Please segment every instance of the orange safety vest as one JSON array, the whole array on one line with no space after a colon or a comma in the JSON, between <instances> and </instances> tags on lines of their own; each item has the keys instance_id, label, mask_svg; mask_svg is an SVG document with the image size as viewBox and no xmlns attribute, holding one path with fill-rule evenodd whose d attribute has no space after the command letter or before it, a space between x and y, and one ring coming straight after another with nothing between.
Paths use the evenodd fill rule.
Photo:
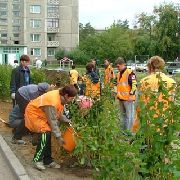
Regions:
<instances>
[{"instance_id":1,"label":"orange safety vest","mask_svg":"<svg viewBox=\"0 0 180 180\"><path fill-rule=\"evenodd\" d=\"M111 79L115 78L114 72L112 67L111 66L110 64L105 70L104 84L107 85L109 82L110 84Z\"/></svg>"},{"instance_id":2,"label":"orange safety vest","mask_svg":"<svg viewBox=\"0 0 180 180\"><path fill-rule=\"evenodd\" d=\"M132 70L128 69L126 69L124 73L123 72L121 79L120 76L120 71L117 75L117 98L121 100L125 100L128 101L133 100L134 102L135 98L135 95L130 95L131 87L128 82L128 78L129 76L132 72Z\"/></svg>"},{"instance_id":3,"label":"orange safety vest","mask_svg":"<svg viewBox=\"0 0 180 180\"><path fill-rule=\"evenodd\" d=\"M100 82L96 83L97 84L92 83L91 79L86 75L83 77L83 81L85 82L86 87L85 92L85 96L88 96L93 98L96 97L100 96Z\"/></svg>"},{"instance_id":4,"label":"orange safety vest","mask_svg":"<svg viewBox=\"0 0 180 180\"><path fill-rule=\"evenodd\" d=\"M173 101L173 95L175 91L175 88L172 89L172 87L177 83L171 78L170 78L163 73L159 72L155 72L157 73L153 73L146 77L141 80L140 84L140 88L141 94L140 98L145 104L146 106L150 101L150 93L152 96L152 94L156 95L157 93L157 99L154 103L150 108L151 109L155 109L156 111L154 118L159 117L157 116L162 116L164 115L160 114L158 108L157 110L157 106L159 102L163 102L163 110L166 111L169 107L169 105L168 105L170 101ZM160 78L166 85L167 90L169 91L169 94L167 95L161 93L159 94L158 92ZM163 98L166 96L168 96L168 101ZM171 89L172 90L169 90L167 89Z\"/></svg>"},{"instance_id":5,"label":"orange safety vest","mask_svg":"<svg viewBox=\"0 0 180 180\"><path fill-rule=\"evenodd\" d=\"M57 118L63 110L64 107L63 106L61 103L61 98L59 92L59 90L52 90L54 91L50 91L35 99L31 101L30 102L27 106L25 112L25 125L29 130L33 132L40 133L44 132L51 131L51 127L48 122L48 120L45 113L41 108L43 106L54 106L57 111Z\"/></svg>"}]
</instances>

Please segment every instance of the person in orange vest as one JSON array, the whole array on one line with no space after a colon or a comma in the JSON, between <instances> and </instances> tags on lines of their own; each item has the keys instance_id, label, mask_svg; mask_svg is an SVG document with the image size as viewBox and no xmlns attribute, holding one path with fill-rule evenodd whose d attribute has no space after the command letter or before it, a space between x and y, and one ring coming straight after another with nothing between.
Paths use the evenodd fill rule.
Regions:
<instances>
[{"instance_id":1,"label":"person in orange vest","mask_svg":"<svg viewBox=\"0 0 180 180\"><path fill-rule=\"evenodd\" d=\"M120 119L122 122L123 130L131 130L134 118L134 110L135 106L134 104L136 97L136 95L135 95L137 87L136 76L132 70L127 68L125 62L123 58L119 57L118 57L115 63L119 72L117 75L117 98L119 101L120 115L121 119Z\"/></svg>"},{"instance_id":2,"label":"person in orange vest","mask_svg":"<svg viewBox=\"0 0 180 180\"><path fill-rule=\"evenodd\" d=\"M161 113L160 113L157 107L157 106L159 102L163 102L163 107L162 107L164 112L166 111L167 113L169 106L169 102L174 100L175 89L176 83L174 80L163 73L162 72L163 69L165 65L165 61L160 57L158 56L154 56L152 57L151 57L147 64L149 75L141 80L140 83L140 98L144 103L146 106L150 106L150 110L156 109L154 110L156 110L153 116L155 118L165 116ZM168 90L168 94L166 95L161 92L159 93L160 80L162 82L167 90ZM153 105L149 105L151 97L151 96L155 97L157 96L156 100L154 101Z\"/></svg>"},{"instance_id":3,"label":"person in orange vest","mask_svg":"<svg viewBox=\"0 0 180 180\"><path fill-rule=\"evenodd\" d=\"M100 96L100 83L98 75L95 73L93 69L94 69L94 65L92 63L88 63L86 66L86 75L83 76L82 79L85 83L85 96L92 97L92 98L96 98Z\"/></svg>"},{"instance_id":4,"label":"person in orange vest","mask_svg":"<svg viewBox=\"0 0 180 180\"><path fill-rule=\"evenodd\" d=\"M110 63L109 59L105 59L104 62L105 71L104 76L104 85L110 84L111 82L111 80L112 82L114 78L115 80L115 75L112 67Z\"/></svg>"},{"instance_id":5,"label":"person in orange vest","mask_svg":"<svg viewBox=\"0 0 180 180\"><path fill-rule=\"evenodd\" d=\"M70 79L70 84L74 85L78 91L79 88L78 87L78 80L79 74L77 70L75 69L75 65L72 65L72 68L69 73Z\"/></svg>"},{"instance_id":6,"label":"person in orange vest","mask_svg":"<svg viewBox=\"0 0 180 180\"><path fill-rule=\"evenodd\" d=\"M37 98L34 100L30 101L30 102L27 106L25 112L25 126L32 132L39 133L39 138L38 143L35 154L33 159L34 165L37 169L41 170L45 170L47 168L45 167L56 168L60 168L60 165L53 161L52 157L51 156L51 132L53 132L59 143L62 146L64 143L60 130L58 126L58 120L70 123L71 121L65 117L62 113L64 108L64 105L70 103L74 98L77 94L77 92L76 88L72 85L68 85L63 88L59 90L56 90L50 91Z\"/></svg>"}]
</instances>

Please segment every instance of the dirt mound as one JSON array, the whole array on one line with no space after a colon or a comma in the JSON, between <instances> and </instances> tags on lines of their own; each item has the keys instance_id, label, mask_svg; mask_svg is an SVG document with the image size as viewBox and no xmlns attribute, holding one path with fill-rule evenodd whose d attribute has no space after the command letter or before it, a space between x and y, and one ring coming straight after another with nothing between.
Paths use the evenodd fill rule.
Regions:
<instances>
[{"instance_id":1,"label":"dirt mound","mask_svg":"<svg viewBox=\"0 0 180 180\"><path fill-rule=\"evenodd\" d=\"M45 70L46 77L50 83L56 84L58 82L60 87L65 86L63 85L69 84L69 76L68 72L64 71L52 70Z\"/></svg>"}]
</instances>

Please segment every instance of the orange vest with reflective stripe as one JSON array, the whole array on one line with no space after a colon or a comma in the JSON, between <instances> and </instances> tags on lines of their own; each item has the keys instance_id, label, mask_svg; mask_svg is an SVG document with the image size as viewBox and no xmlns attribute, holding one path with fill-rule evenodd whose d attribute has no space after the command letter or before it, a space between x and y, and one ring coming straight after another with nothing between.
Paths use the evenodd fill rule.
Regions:
<instances>
[{"instance_id":1,"label":"orange vest with reflective stripe","mask_svg":"<svg viewBox=\"0 0 180 180\"><path fill-rule=\"evenodd\" d=\"M51 127L48 122L48 120L45 113L41 108L43 106L52 106L56 109L57 113L57 118L63 110L64 107L63 106L61 103L61 98L59 92L59 90L52 90L54 91L50 91L35 99L31 101L30 102L27 106L25 112L25 125L29 130L33 132L40 133L44 132L51 131Z\"/></svg>"},{"instance_id":2,"label":"orange vest with reflective stripe","mask_svg":"<svg viewBox=\"0 0 180 180\"><path fill-rule=\"evenodd\" d=\"M130 95L131 87L128 82L128 78L129 76L132 72L132 70L128 69L126 69L124 73L123 72L121 79L120 76L120 71L117 75L117 98L123 100L129 101L131 100L135 100L135 95Z\"/></svg>"},{"instance_id":3,"label":"orange vest with reflective stripe","mask_svg":"<svg viewBox=\"0 0 180 180\"><path fill-rule=\"evenodd\" d=\"M111 79L115 78L114 72L112 67L111 66L110 64L105 70L104 84L106 85L106 84L110 83Z\"/></svg>"},{"instance_id":4,"label":"orange vest with reflective stripe","mask_svg":"<svg viewBox=\"0 0 180 180\"><path fill-rule=\"evenodd\" d=\"M96 97L100 96L100 82L99 82L95 84L93 84L90 78L86 75L83 77L83 81L85 82L86 87L85 92L85 96L88 96L93 98Z\"/></svg>"}]
</instances>

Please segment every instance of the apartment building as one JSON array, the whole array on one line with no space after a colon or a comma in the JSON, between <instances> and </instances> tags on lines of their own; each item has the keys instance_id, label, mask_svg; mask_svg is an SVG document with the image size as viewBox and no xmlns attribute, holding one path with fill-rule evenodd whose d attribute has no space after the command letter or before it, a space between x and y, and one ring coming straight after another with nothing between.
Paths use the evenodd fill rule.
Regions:
<instances>
[{"instance_id":1,"label":"apartment building","mask_svg":"<svg viewBox=\"0 0 180 180\"><path fill-rule=\"evenodd\" d=\"M14 59L18 59L23 54L27 54L30 56L32 63L34 62L36 57L42 60L46 60L50 61L55 59L55 52L59 49L71 50L78 45L79 41L79 19L78 4L78 0L0 0L0 64L13 64Z\"/></svg>"}]
</instances>

